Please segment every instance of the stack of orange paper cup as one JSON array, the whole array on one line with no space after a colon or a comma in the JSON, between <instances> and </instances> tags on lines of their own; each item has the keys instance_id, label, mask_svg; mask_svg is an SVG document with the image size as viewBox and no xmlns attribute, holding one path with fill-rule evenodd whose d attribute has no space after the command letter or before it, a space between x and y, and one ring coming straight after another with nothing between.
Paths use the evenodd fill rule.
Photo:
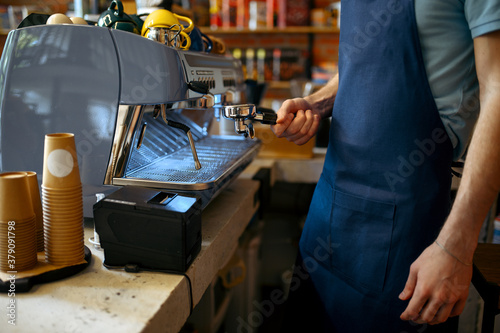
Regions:
<instances>
[{"instance_id":1,"label":"stack of orange paper cup","mask_svg":"<svg viewBox=\"0 0 500 333\"><path fill-rule=\"evenodd\" d=\"M37 176L36 172L28 171L27 173L26 171L28 184L30 192L32 206L34 211L36 220L37 238L37 251L40 252L44 251L44 241L43 220L43 216L42 209L40 192L38 184Z\"/></svg>"},{"instance_id":2,"label":"stack of orange paper cup","mask_svg":"<svg viewBox=\"0 0 500 333\"><path fill-rule=\"evenodd\" d=\"M0 174L0 270L5 272L12 271L19 271L31 269L37 264L36 220L35 214L32 207L31 198L26 172L9 172Z\"/></svg>"},{"instance_id":3,"label":"stack of orange paper cup","mask_svg":"<svg viewBox=\"0 0 500 333\"><path fill-rule=\"evenodd\" d=\"M45 256L47 262L56 265L70 265L80 263L84 258L84 239L83 216L82 188L78 165L74 135L70 133L55 133L45 135L43 180L42 184L42 198Z\"/></svg>"}]
</instances>

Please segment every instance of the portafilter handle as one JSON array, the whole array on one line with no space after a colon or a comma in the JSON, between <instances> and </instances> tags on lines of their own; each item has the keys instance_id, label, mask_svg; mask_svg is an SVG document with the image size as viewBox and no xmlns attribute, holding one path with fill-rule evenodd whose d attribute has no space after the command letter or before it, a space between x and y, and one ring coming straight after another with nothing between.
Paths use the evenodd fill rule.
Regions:
<instances>
[{"instance_id":1,"label":"portafilter handle","mask_svg":"<svg viewBox=\"0 0 500 333\"><path fill-rule=\"evenodd\" d=\"M261 107L256 107L256 114L254 118L254 120L258 120L259 121L263 124L275 125L276 124L277 116L276 112L272 109Z\"/></svg>"},{"instance_id":2,"label":"portafilter handle","mask_svg":"<svg viewBox=\"0 0 500 333\"><path fill-rule=\"evenodd\" d=\"M245 120L252 120L261 122L263 124L267 124L272 125L276 124L277 116L274 110L260 107L257 107L253 104L241 104L239 105L230 105L222 107L224 118L232 120L235 122L235 129L236 133L241 134L254 138L255 134L252 123L245 123Z\"/></svg>"}]
</instances>

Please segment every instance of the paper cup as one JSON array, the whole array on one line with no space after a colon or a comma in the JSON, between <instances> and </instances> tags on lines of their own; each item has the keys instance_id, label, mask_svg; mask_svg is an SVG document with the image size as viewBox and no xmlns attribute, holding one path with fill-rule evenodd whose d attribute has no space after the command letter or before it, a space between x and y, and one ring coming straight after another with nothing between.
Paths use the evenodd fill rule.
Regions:
<instances>
[{"instance_id":1,"label":"paper cup","mask_svg":"<svg viewBox=\"0 0 500 333\"><path fill-rule=\"evenodd\" d=\"M83 234L79 234L78 237L66 239L62 234L60 237L49 237L46 242L45 246L45 250L51 252L60 253L62 254L67 252L69 246L72 249L79 249L84 246Z\"/></svg>"},{"instance_id":2,"label":"paper cup","mask_svg":"<svg viewBox=\"0 0 500 333\"><path fill-rule=\"evenodd\" d=\"M16 245L15 249L15 253L14 258L15 256L15 261L18 262L18 256L19 258L23 257L27 257L31 258L30 261L33 257L33 253L37 253L36 248L36 243L25 243L22 245ZM7 252L0 256L0 258L2 258L8 259L8 252Z\"/></svg>"},{"instance_id":3,"label":"paper cup","mask_svg":"<svg viewBox=\"0 0 500 333\"><path fill-rule=\"evenodd\" d=\"M43 194L42 201L42 207L44 203L45 204L48 205L54 204L65 205L67 206L68 204L81 205L83 201L81 195L75 196L69 196L65 197L61 196L59 197L55 197L44 195Z\"/></svg>"},{"instance_id":4,"label":"paper cup","mask_svg":"<svg viewBox=\"0 0 500 333\"><path fill-rule=\"evenodd\" d=\"M51 265L58 266L66 266L75 265L81 263L84 259L84 254L76 256L75 256L71 258L62 258L46 257L46 262L50 263Z\"/></svg>"},{"instance_id":5,"label":"paper cup","mask_svg":"<svg viewBox=\"0 0 500 333\"><path fill-rule=\"evenodd\" d=\"M57 246L59 244L68 244L79 243L83 242L84 234L83 230L74 230L62 231L56 229L47 233L46 238L46 243L51 247Z\"/></svg>"},{"instance_id":6,"label":"paper cup","mask_svg":"<svg viewBox=\"0 0 500 333\"><path fill-rule=\"evenodd\" d=\"M47 248L45 252L45 258L48 263L55 265L61 265L76 264L80 262L84 259L85 253L83 242L76 247L72 247L67 245L58 245L56 249L52 249L51 245L46 243Z\"/></svg>"},{"instance_id":7,"label":"paper cup","mask_svg":"<svg viewBox=\"0 0 500 333\"><path fill-rule=\"evenodd\" d=\"M81 198L76 199L72 200L69 199L65 201L59 200L50 200L43 198L42 201L42 210L44 213L57 212L78 212L83 210L83 203Z\"/></svg>"},{"instance_id":8,"label":"paper cup","mask_svg":"<svg viewBox=\"0 0 500 333\"><path fill-rule=\"evenodd\" d=\"M47 242L46 245L46 254L48 257L59 258L67 257L78 256L84 252L84 246L83 235L81 240L66 241L62 240L55 240L51 243Z\"/></svg>"},{"instance_id":9,"label":"paper cup","mask_svg":"<svg viewBox=\"0 0 500 333\"><path fill-rule=\"evenodd\" d=\"M34 211L32 206L30 192L29 190L27 176L25 172L7 172L0 174L0 220L3 221L28 219L34 216Z\"/></svg>"},{"instance_id":10,"label":"paper cup","mask_svg":"<svg viewBox=\"0 0 500 333\"><path fill-rule=\"evenodd\" d=\"M84 253L69 257L61 257L63 258L56 257L46 256L46 262L56 266L68 266L77 264L81 263L84 259L85 257Z\"/></svg>"},{"instance_id":11,"label":"paper cup","mask_svg":"<svg viewBox=\"0 0 500 333\"><path fill-rule=\"evenodd\" d=\"M17 250L28 247L30 248L34 246L36 251L36 228L28 226L27 227L23 227L19 225L13 226L10 224L4 223L0 223L0 237L1 241L0 248L0 255L8 254L9 253L8 249L13 249L17 254Z\"/></svg>"},{"instance_id":12,"label":"paper cup","mask_svg":"<svg viewBox=\"0 0 500 333\"><path fill-rule=\"evenodd\" d=\"M45 213L44 216L44 225L56 223L62 224L62 223L74 225L77 224L83 224L83 213L81 212L77 212L75 213L69 213L65 214L59 213Z\"/></svg>"},{"instance_id":13,"label":"paper cup","mask_svg":"<svg viewBox=\"0 0 500 333\"><path fill-rule=\"evenodd\" d=\"M55 188L49 187L42 184L42 193L44 193L56 196L59 195L66 195L69 193L74 194L83 192L82 191L82 186L81 184L73 187Z\"/></svg>"},{"instance_id":14,"label":"paper cup","mask_svg":"<svg viewBox=\"0 0 500 333\"><path fill-rule=\"evenodd\" d=\"M82 212L78 212L74 213L69 213L65 214L59 213L45 213L44 222L45 223L53 223L58 221L65 222L73 224L83 224L83 216Z\"/></svg>"},{"instance_id":15,"label":"paper cup","mask_svg":"<svg viewBox=\"0 0 500 333\"><path fill-rule=\"evenodd\" d=\"M49 191L44 189L43 191L42 189L42 199L63 200L61 201L77 199L82 200L82 189L74 191L72 190L55 192Z\"/></svg>"},{"instance_id":16,"label":"paper cup","mask_svg":"<svg viewBox=\"0 0 500 333\"><path fill-rule=\"evenodd\" d=\"M62 225L58 225L58 223L48 223L44 225L46 227L48 236L55 235L53 234L60 233L68 235L72 235L76 233L82 233L84 228L83 227L83 223L77 223Z\"/></svg>"},{"instance_id":17,"label":"paper cup","mask_svg":"<svg viewBox=\"0 0 500 333\"><path fill-rule=\"evenodd\" d=\"M10 271L21 271L33 268L37 263L37 236L36 219L34 213L31 219L0 221L0 270L5 272Z\"/></svg>"},{"instance_id":18,"label":"paper cup","mask_svg":"<svg viewBox=\"0 0 500 333\"><path fill-rule=\"evenodd\" d=\"M65 239L64 237L56 238L51 238L49 243L48 241L47 244L47 250L57 250L59 246L64 246L66 252L69 247L73 250L80 250L80 248L84 246L84 241L83 237L84 237L83 233L79 235L78 236L78 237L74 239Z\"/></svg>"},{"instance_id":19,"label":"paper cup","mask_svg":"<svg viewBox=\"0 0 500 333\"><path fill-rule=\"evenodd\" d=\"M49 214L54 216L59 214L62 215L83 214L83 209L82 205L78 204L48 204L44 203L43 206L43 211L44 217L45 219L45 215Z\"/></svg>"},{"instance_id":20,"label":"paper cup","mask_svg":"<svg viewBox=\"0 0 500 333\"><path fill-rule=\"evenodd\" d=\"M69 192L65 195L60 194L56 195L55 195L51 193L43 192L42 195L42 200L49 202L65 202L74 200L81 201L82 201L82 192L72 192L74 193Z\"/></svg>"},{"instance_id":21,"label":"paper cup","mask_svg":"<svg viewBox=\"0 0 500 333\"><path fill-rule=\"evenodd\" d=\"M55 209L49 213L44 213L44 236L45 258L48 263L55 265L66 265L79 263L84 257L84 232L83 211L66 210L67 214L63 214Z\"/></svg>"},{"instance_id":22,"label":"paper cup","mask_svg":"<svg viewBox=\"0 0 500 333\"><path fill-rule=\"evenodd\" d=\"M78 249L66 249L66 248L62 251L55 250L51 250L50 245L46 244L47 248L45 252L45 262L55 265L70 265L80 263L84 258L85 253L84 252L84 246L79 246Z\"/></svg>"},{"instance_id":23,"label":"paper cup","mask_svg":"<svg viewBox=\"0 0 500 333\"><path fill-rule=\"evenodd\" d=\"M42 202L42 210L44 213L55 213L60 212L62 213L81 212L83 211L83 205L81 200L77 201L60 202L56 201L56 202L44 200Z\"/></svg>"},{"instance_id":24,"label":"paper cup","mask_svg":"<svg viewBox=\"0 0 500 333\"><path fill-rule=\"evenodd\" d=\"M79 232L83 232L84 227L83 224L83 218L47 218L44 222L44 226L45 234L49 236L52 235L61 233L64 234L68 234Z\"/></svg>"},{"instance_id":25,"label":"paper cup","mask_svg":"<svg viewBox=\"0 0 500 333\"><path fill-rule=\"evenodd\" d=\"M42 194L42 199L48 201L58 201L63 202L71 200L77 200L81 201L82 199L82 193L81 191L77 192L67 192L65 195L61 193L62 194L54 194L49 192L43 191Z\"/></svg>"},{"instance_id":26,"label":"paper cup","mask_svg":"<svg viewBox=\"0 0 500 333\"><path fill-rule=\"evenodd\" d=\"M55 133L46 135L44 144L43 185L50 188L69 188L81 185L81 183L75 144L74 134L70 133Z\"/></svg>"},{"instance_id":27,"label":"paper cup","mask_svg":"<svg viewBox=\"0 0 500 333\"><path fill-rule=\"evenodd\" d=\"M38 184L37 176L36 172L28 171L27 173L26 171L28 184L33 209L35 214L36 219L37 237L37 251L43 251L44 244L43 241L43 214L42 209L40 192Z\"/></svg>"},{"instance_id":28,"label":"paper cup","mask_svg":"<svg viewBox=\"0 0 500 333\"><path fill-rule=\"evenodd\" d=\"M25 262L18 263L16 259L15 270L17 272L29 270L36 266L38 262L38 260L36 256L35 258ZM0 265L0 270L6 272L12 271L11 267L7 265L7 266Z\"/></svg>"}]
</instances>

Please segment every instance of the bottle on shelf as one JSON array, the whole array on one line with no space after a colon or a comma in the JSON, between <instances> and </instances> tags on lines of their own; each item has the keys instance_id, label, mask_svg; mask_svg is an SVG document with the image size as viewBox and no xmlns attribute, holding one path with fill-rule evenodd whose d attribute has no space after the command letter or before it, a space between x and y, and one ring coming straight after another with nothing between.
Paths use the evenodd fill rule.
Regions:
<instances>
[{"instance_id":1,"label":"bottle on shelf","mask_svg":"<svg viewBox=\"0 0 500 333\"><path fill-rule=\"evenodd\" d=\"M499 215L495 218L494 223L493 240L492 242L496 244L500 244L500 215Z\"/></svg>"}]
</instances>

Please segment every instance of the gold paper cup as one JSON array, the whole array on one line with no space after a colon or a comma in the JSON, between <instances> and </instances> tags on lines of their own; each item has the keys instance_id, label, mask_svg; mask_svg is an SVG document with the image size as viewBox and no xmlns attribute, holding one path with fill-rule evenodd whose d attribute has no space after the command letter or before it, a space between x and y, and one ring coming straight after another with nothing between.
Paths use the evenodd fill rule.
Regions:
<instances>
[{"instance_id":1,"label":"gold paper cup","mask_svg":"<svg viewBox=\"0 0 500 333\"><path fill-rule=\"evenodd\" d=\"M36 219L34 213L31 219L0 221L0 270L5 272L10 271L21 271L33 268L37 263L37 250Z\"/></svg>"},{"instance_id":2,"label":"gold paper cup","mask_svg":"<svg viewBox=\"0 0 500 333\"><path fill-rule=\"evenodd\" d=\"M83 214L79 214L79 217L75 219L53 218L48 215L44 215L44 227L45 235L44 239L45 245L45 258L48 263L55 265L63 265L76 264L80 262L84 259L84 235Z\"/></svg>"},{"instance_id":3,"label":"gold paper cup","mask_svg":"<svg viewBox=\"0 0 500 333\"><path fill-rule=\"evenodd\" d=\"M51 215L45 214L44 219L44 228L47 227L51 227L58 226L62 227L69 226L82 226L83 224L83 218L81 214L75 215L59 215L55 214Z\"/></svg>"},{"instance_id":4,"label":"gold paper cup","mask_svg":"<svg viewBox=\"0 0 500 333\"><path fill-rule=\"evenodd\" d=\"M53 249L50 244L46 244L47 248L45 253L45 257L46 261L52 264L57 265L76 264L84 259L85 253L83 242L76 247L72 247L67 245L58 245L58 249Z\"/></svg>"},{"instance_id":5,"label":"gold paper cup","mask_svg":"<svg viewBox=\"0 0 500 333\"><path fill-rule=\"evenodd\" d=\"M83 205L83 201L81 196L70 198L72 197L64 198L56 198L58 199L51 198L47 198L45 195L42 199L42 207L57 206L62 206L59 208L71 208L71 206L74 206L75 208L79 207Z\"/></svg>"},{"instance_id":6,"label":"gold paper cup","mask_svg":"<svg viewBox=\"0 0 500 333\"><path fill-rule=\"evenodd\" d=\"M46 256L46 262L56 266L66 266L75 265L81 263L84 259L84 252L83 254L70 257L61 258Z\"/></svg>"},{"instance_id":7,"label":"gold paper cup","mask_svg":"<svg viewBox=\"0 0 500 333\"><path fill-rule=\"evenodd\" d=\"M82 234L81 239L73 240L52 240L51 242L47 242L46 245L46 252L53 255L58 253L63 254L67 254L69 250L70 251L75 251L79 253L80 250L84 248L84 245L83 236ZM59 249L61 249L64 248L64 251L59 251Z\"/></svg>"},{"instance_id":8,"label":"gold paper cup","mask_svg":"<svg viewBox=\"0 0 500 333\"><path fill-rule=\"evenodd\" d=\"M72 188L81 185L80 175L79 171L74 134L70 133L54 133L45 135L44 149L43 180L43 186L50 188Z\"/></svg>"},{"instance_id":9,"label":"gold paper cup","mask_svg":"<svg viewBox=\"0 0 500 333\"><path fill-rule=\"evenodd\" d=\"M55 195L49 194L45 192L42 192L42 201L55 203L59 202L62 203L66 203L72 201L82 201L82 192L76 193L67 193L67 195Z\"/></svg>"},{"instance_id":10,"label":"gold paper cup","mask_svg":"<svg viewBox=\"0 0 500 333\"><path fill-rule=\"evenodd\" d=\"M42 194L42 201L57 203L57 202L66 203L69 201L82 201L82 192L66 193L65 195L61 194L62 195L54 195L43 191Z\"/></svg>"},{"instance_id":11,"label":"gold paper cup","mask_svg":"<svg viewBox=\"0 0 500 333\"><path fill-rule=\"evenodd\" d=\"M10 220L0 220L0 224L5 224L6 226L9 222L11 226L12 225L14 224L17 226L15 227L20 227L24 228L28 227L32 228L36 228L36 224L32 221L36 221L36 218L34 214L33 215L27 218L22 219Z\"/></svg>"},{"instance_id":12,"label":"gold paper cup","mask_svg":"<svg viewBox=\"0 0 500 333\"><path fill-rule=\"evenodd\" d=\"M8 172L0 174L0 221L21 220L30 218L35 215L33 210L27 176L25 172Z\"/></svg>"},{"instance_id":13,"label":"gold paper cup","mask_svg":"<svg viewBox=\"0 0 500 333\"><path fill-rule=\"evenodd\" d=\"M71 265L79 263L83 260L85 255L84 250L80 250L82 251L75 251L71 254L69 256L66 252L65 254L61 256L55 255L51 255L50 253L46 252L45 260L49 263L55 265Z\"/></svg>"},{"instance_id":14,"label":"gold paper cup","mask_svg":"<svg viewBox=\"0 0 500 333\"><path fill-rule=\"evenodd\" d=\"M52 235L57 234L64 233L68 234L68 236L72 234L70 233L83 232L84 229L83 224L83 220L67 220L61 219L57 220L56 219L52 220L45 220L44 225L45 235Z\"/></svg>"},{"instance_id":15,"label":"gold paper cup","mask_svg":"<svg viewBox=\"0 0 500 333\"><path fill-rule=\"evenodd\" d=\"M83 227L79 226L63 227L53 227L46 225L47 229L47 238L54 238L58 237L62 239L77 239L81 236L83 237L84 232Z\"/></svg>"},{"instance_id":16,"label":"gold paper cup","mask_svg":"<svg viewBox=\"0 0 500 333\"><path fill-rule=\"evenodd\" d=\"M44 202L43 211L44 215L58 215L56 214L65 215L74 215L76 216L81 213L83 218L83 206L78 204L45 204Z\"/></svg>"},{"instance_id":17,"label":"gold paper cup","mask_svg":"<svg viewBox=\"0 0 500 333\"><path fill-rule=\"evenodd\" d=\"M37 251L43 251L44 247L43 238L43 214L42 209L40 192L38 184L37 176L36 172L29 171L26 172L27 176L28 186L29 187L31 200L36 219L37 235Z\"/></svg>"},{"instance_id":18,"label":"gold paper cup","mask_svg":"<svg viewBox=\"0 0 500 333\"><path fill-rule=\"evenodd\" d=\"M64 204L73 203L71 202L78 204L83 203L82 197L82 193L69 194L65 196L61 195L57 196L54 196L43 192L42 197L42 205L45 201L45 203L57 203Z\"/></svg>"},{"instance_id":19,"label":"gold paper cup","mask_svg":"<svg viewBox=\"0 0 500 333\"><path fill-rule=\"evenodd\" d=\"M72 265L80 263L85 257L84 249L82 248L81 250L75 251L72 253L68 253L68 251L65 251L60 254L55 254L52 252L46 250L45 255L45 262L55 265Z\"/></svg>"},{"instance_id":20,"label":"gold paper cup","mask_svg":"<svg viewBox=\"0 0 500 333\"><path fill-rule=\"evenodd\" d=\"M65 233L57 235L48 235L45 240L46 250L58 250L56 251L62 250L58 246L66 247L70 247L74 249L76 247L84 247L84 233L77 233L73 236L69 236ZM62 254L66 252L61 251Z\"/></svg>"},{"instance_id":21,"label":"gold paper cup","mask_svg":"<svg viewBox=\"0 0 500 333\"><path fill-rule=\"evenodd\" d=\"M71 225L83 225L83 215L84 214L81 213L73 215L51 214L45 214L44 219L44 226L49 226L49 227L55 223L60 226Z\"/></svg>"},{"instance_id":22,"label":"gold paper cup","mask_svg":"<svg viewBox=\"0 0 500 333\"><path fill-rule=\"evenodd\" d=\"M84 247L83 235L82 234L81 240L55 240L52 242L47 242L46 247L47 245L46 251L50 254L48 255L53 255L58 253L59 248L64 248L64 252L60 251L59 253L62 254L66 254L69 252L68 251L80 253L80 252Z\"/></svg>"},{"instance_id":23,"label":"gold paper cup","mask_svg":"<svg viewBox=\"0 0 500 333\"><path fill-rule=\"evenodd\" d=\"M42 202L42 210L44 214L50 213L54 214L58 212L65 213L65 214L73 212L76 213L83 213L83 205L82 200L76 200L63 202L59 201L51 201L43 199Z\"/></svg>"},{"instance_id":24,"label":"gold paper cup","mask_svg":"<svg viewBox=\"0 0 500 333\"><path fill-rule=\"evenodd\" d=\"M74 257L78 257L84 254L84 244L83 239L80 243L80 241L69 243L60 242L54 245L46 243L46 257L57 258Z\"/></svg>"},{"instance_id":25,"label":"gold paper cup","mask_svg":"<svg viewBox=\"0 0 500 333\"><path fill-rule=\"evenodd\" d=\"M83 240L84 230L83 226L67 226L69 227L61 226L52 226L46 224L46 240L52 241L53 240Z\"/></svg>"},{"instance_id":26,"label":"gold paper cup","mask_svg":"<svg viewBox=\"0 0 500 333\"><path fill-rule=\"evenodd\" d=\"M49 187L42 185L42 193L43 193L54 196L64 196L69 194L73 195L77 195L78 193L82 193L82 186L81 184L73 187L55 188Z\"/></svg>"},{"instance_id":27,"label":"gold paper cup","mask_svg":"<svg viewBox=\"0 0 500 333\"><path fill-rule=\"evenodd\" d=\"M81 214L73 215L59 215L55 214L49 215L50 214L45 214L44 219L44 227L53 227L57 226L61 227L70 226L79 226L83 228L83 214L79 213Z\"/></svg>"}]
</instances>

